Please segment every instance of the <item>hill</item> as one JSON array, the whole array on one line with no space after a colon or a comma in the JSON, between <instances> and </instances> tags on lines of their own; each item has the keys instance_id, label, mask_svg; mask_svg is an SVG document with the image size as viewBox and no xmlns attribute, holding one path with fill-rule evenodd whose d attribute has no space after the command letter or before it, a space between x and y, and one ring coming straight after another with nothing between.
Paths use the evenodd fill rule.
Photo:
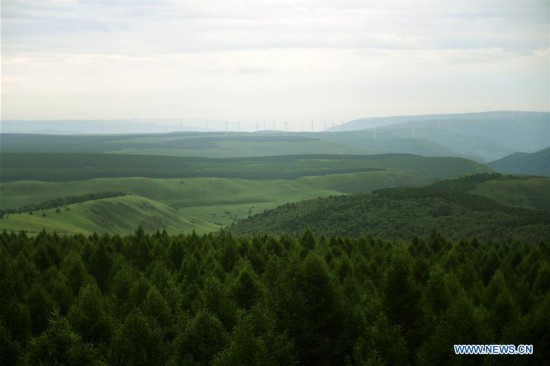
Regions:
<instances>
[{"instance_id":1,"label":"hill","mask_svg":"<svg viewBox=\"0 0 550 366\"><path fill-rule=\"evenodd\" d=\"M323 198L296 203L290 203L273 210L269 210L232 225L229 230L241 234L278 233L299 234L306 228L319 235L340 235L353 236L368 235L393 239L408 239L414 236L427 236L434 230L454 239L474 238L489 240L520 238L539 240L546 238L550 235L550 212L509 206L503 204L493 199L470 193L477 185L502 178L497 175L485 174L439 182L422 188L394 188L378 190L368 194L361 194Z\"/></svg>"},{"instance_id":2,"label":"hill","mask_svg":"<svg viewBox=\"0 0 550 366\"><path fill-rule=\"evenodd\" d=\"M459 156L456 152L431 141L398 137L389 139L379 137L375 139L371 132L344 132L340 133L316 132L286 133L282 131L264 131L252 133L188 132L159 134L99 135L70 135L0 134L0 152L5 153L104 153L220 158L310 154L353 154L357 155L391 153L404 153L428 156Z\"/></svg>"},{"instance_id":3,"label":"hill","mask_svg":"<svg viewBox=\"0 0 550 366\"><path fill-rule=\"evenodd\" d=\"M487 167L467 159L447 157L426 157L404 154L360 155L294 155L223 159L123 154L39 154L3 153L1 157L2 172L0 180L4 182L26 180L65 181L112 177L187 178L204 177L231 178L262 180L267 179L292 179L307 176L354 173L376 171L393 171L410 172L433 179L463 175L469 173L488 171Z\"/></svg>"},{"instance_id":4,"label":"hill","mask_svg":"<svg viewBox=\"0 0 550 366\"><path fill-rule=\"evenodd\" d=\"M195 217L209 224L206 229L216 230L237 220L286 203L333 195L366 192L385 187L420 186L440 179L490 170L484 165L461 158L425 157L411 155L396 154L361 156L288 156L253 158L211 159L109 154L4 154L2 162L2 181L0 185L0 211L24 211L67 206L72 208L76 198L95 198L108 192L129 194L146 198L173 210L168 213L189 221L188 217ZM10 221L0 219L0 228L19 230L39 228L39 224L50 230L65 225L66 216L47 214L48 220L37 219L35 215L10 216ZM72 216L84 215L82 232L88 232L95 227L84 223L89 221L85 213L76 209L71 211ZM180 231L205 231L204 227L181 225ZM133 208L128 206L130 216Z\"/></svg>"},{"instance_id":5,"label":"hill","mask_svg":"<svg viewBox=\"0 0 550 366\"><path fill-rule=\"evenodd\" d=\"M407 116L359 119L339 126L333 130L342 131L365 130L387 138L412 138L425 140L453 151L457 154L481 161L492 161L518 151L534 152L547 147L550 140L550 113L544 112L531 112L503 111L500 112Z\"/></svg>"},{"instance_id":6,"label":"hill","mask_svg":"<svg viewBox=\"0 0 550 366\"><path fill-rule=\"evenodd\" d=\"M143 197L131 195L121 197L93 200L61 207L6 215L0 221L0 229L19 231L24 230L30 233L36 233L43 230L65 234L72 233L90 234L94 232L99 233L124 234L132 233L139 226L148 231L165 230L172 233L189 232L194 231L199 232L209 232L219 227L195 217L181 214L175 209L153 200Z\"/></svg>"},{"instance_id":7,"label":"hill","mask_svg":"<svg viewBox=\"0 0 550 366\"><path fill-rule=\"evenodd\" d=\"M488 165L497 171L509 174L520 174L544 176L550 176L550 147L533 153L526 153L520 152L512 154L504 158L489 163Z\"/></svg>"},{"instance_id":8,"label":"hill","mask_svg":"<svg viewBox=\"0 0 550 366\"><path fill-rule=\"evenodd\" d=\"M0 133L0 148L2 153L105 153L219 158L311 154L350 154L359 155L372 154L403 153L430 156L459 156L483 162L496 160L518 151L533 152L547 147L550 139L550 113L534 112L485 112L479 113L409 116L359 119L321 132L258 131L254 132L179 132L105 135L60 135ZM106 126L111 126L113 121L104 121Z\"/></svg>"}]
</instances>

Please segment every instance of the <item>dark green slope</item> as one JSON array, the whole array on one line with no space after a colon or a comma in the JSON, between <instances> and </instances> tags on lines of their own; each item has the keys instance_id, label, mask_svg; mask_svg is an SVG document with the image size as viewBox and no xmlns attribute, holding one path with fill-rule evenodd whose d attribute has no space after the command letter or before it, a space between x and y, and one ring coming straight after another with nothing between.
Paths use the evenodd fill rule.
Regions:
<instances>
[{"instance_id":1,"label":"dark green slope","mask_svg":"<svg viewBox=\"0 0 550 366\"><path fill-rule=\"evenodd\" d=\"M35 180L54 181L81 180L97 178L141 177L158 178L177 178L208 177L254 179L292 179L307 176L382 171L398 171L413 174L431 179L440 179L472 173L490 171L486 166L463 158L443 157L427 157L405 154L357 155L290 155L242 158L212 158L117 154L50 154L28 153L0 153L1 181Z\"/></svg>"},{"instance_id":2,"label":"dark green slope","mask_svg":"<svg viewBox=\"0 0 550 366\"><path fill-rule=\"evenodd\" d=\"M244 132L227 134L218 132L202 133L194 132L159 134L110 135L106 136L92 135L80 135L72 136L58 135L0 134L0 152L5 153L110 153L125 154L210 157L219 158L242 157L271 156L293 154L362 154L407 153L428 156L461 156L436 142L400 136L388 138L379 135L376 139L369 131L333 133L323 132L300 132L286 133L282 131L252 133Z\"/></svg>"},{"instance_id":3,"label":"dark green slope","mask_svg":"<svg viewBox=\"0 0 550 366\"><path fill-rule=\"evenodd\" d=\"M518 152L501 159L492 162L487 164L495 170L503 173L514 174L541 175L539 176L550 176L550 147L533 153L528 153Z\"/></svg>"},{"instance_id":4,"label":"dark green slope","mask_svg":"<svg viewBox=\"0 0 550 366\"><path fill-rule=\"evenodd\" d=\"M353 236L368 235L393 239L406 239L416 236L426 236L435 230L450 238L459 239L474 237L487 240L521 238L531 240L541 240L550 236L550 212L546 211L507 206L489 198L467 193L478 184L495 179L500 179L498 175L484 174L438 183L420 188L396 188L379 190L369 194L361 194L323 198L285 205L273 210L269 210L240 222L231 227L231 231L242 234L281 233L299 234L308 228L315 234Z\"/></svg>"}]
</instances>

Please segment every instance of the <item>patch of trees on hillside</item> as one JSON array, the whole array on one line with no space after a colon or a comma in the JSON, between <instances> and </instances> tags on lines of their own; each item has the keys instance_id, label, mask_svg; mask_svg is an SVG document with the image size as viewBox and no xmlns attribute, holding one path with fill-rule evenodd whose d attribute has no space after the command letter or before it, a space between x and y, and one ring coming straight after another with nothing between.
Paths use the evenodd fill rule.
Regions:
<instances>
[{"instance_id":1,"label":"patch of trees on hillside","mask_svg":"<svg viewBox=\"0 0 550 366\"><path fill-rule=\"evenodd\" d=\"M48 209L57 208L71 204L80 203L88 201L109 198L119 197L127 195L129 193L113 191L115 192L100 192L84 194L84 195L67 196L39 203L26 205L16 209L6 209L0 210L0 219L5 215L13 213L22 213Z\"/></svg>"},{"instance_id":2,"label":"patch of trees on hillside","mask_svg":"<svg viewBox=\"0 0 550 366\"><path fill-rule=\"evenodd\" d=\"M147 365L444 365L545 364L550 355L550 241L505 243L468 240L452 242L435 233L426 238L398 242L371 238L317 237L307 231L297 239L287 236L234 236L227 232L198 236L194 234L173 236L158 232L151 235L139 229L132 235L60 236L43 232L34 237L6 232L0 234L0 351L0 364ZM534 354L529 356L455 356L453 344L534 344Z\"/></svg>"}]
</instances>

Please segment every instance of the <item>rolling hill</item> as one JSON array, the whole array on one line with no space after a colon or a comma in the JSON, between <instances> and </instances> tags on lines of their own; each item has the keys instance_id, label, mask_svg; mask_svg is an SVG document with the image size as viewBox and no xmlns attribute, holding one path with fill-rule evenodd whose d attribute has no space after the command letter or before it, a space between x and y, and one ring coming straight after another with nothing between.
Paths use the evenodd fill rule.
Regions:
<instances>
[{"instance_id":1,"label":"rolling hill","mask_svg":"<svg viewBox=\"0 0 550 366\"><path fill-rule=\"evenodd\" d=\"M547 147L550 140L550 113L544 112L533 112L504 111L496 112L408 116L377 118L369 118L354 120L333 129L337 131L370 131L386 138L409 138L422 139L439 145L453 151L457 154L481 161L490 161L498 159L518 151L534 152Z\"/></svg>"},{"instance_id":2,"label":"rolling hill","mask_svg":"<svg viewBox=\"0 0 550 366\"><path fill-rule=\"evenodd\" d=\"M486 112L480 113L409 116L359 119L321 132L258 131L254 132L181 132L104 135L57 135L0 133L0 152L7 153L98 153L220 158L312 154L352 154L356 155L398 153L414 154L428 156L453 156L469 158L483 163L501 158L518 151L533 152L547 147L550 139L550 113L534 112Z\"/></svg>"},{"instance_id":3,"label":"rolling hill","mask_svg":"<svg viewBox=\"0 0 550 366\"><path fill-rule=\"evenodd\" d=\"M208 177L248 179L258 180L267 179L292 179L307 176L354 173L377 171L398 171L416 174L427 178L436 179L490 170L483 165L466 159L447 157L427 157L405 154L355 155L290 155L227 159L120 154L73 154L3 153L1 157L2 173L0 177L1 182L28 180L61 181L81 180L114 177L185 178Z\"/></svg>"},{"instance_id":4,"label":"rolling hill","mask_svg":"<svg viewBox=\"0 0 550 366\"><path fill-rule=\"evenodd\" d=\"M492 162L488 164L493 169L502 173L513 174L520 174L544 176L550 176L550 147L533 153L525 153L521 152L515 153L501 159Z\"/></svg>"},{"instance_id":5,"label":"rolling hill","mask_svg":"<svg viewBox=\"0 0 550 366\"><path fill-rule=\"evenodd\" d=\"M486 166L469 160L457 158L427 157L399 154L364 156L332 156L328 155L308 156L287 156L255 158L209 159L107 154L72 155L68 154L4 154L2 162L2 181L0 185L0 210L16 210L28 205L35 205L76 196L85 196L107 192L120 192L146 198L174 210L170 213L190 222L189 217L195 217L209 224L208 228L214 230L232 223L237 220L286 203L327 196L364 192L386 187L421 186L439 179L489 171ZM16 221L0 220L0 230L5 228L18 230L43 226L49 229L57 227L53 221L58 220L61 231L66 220L65 216L47 214L48 220L37 219L36 215L18 215ZM94 227L83 223L90 221L86 211L71 210L73 216L84 215L82 226L84 233ZM197 228L187 225L181 225L181 231L205 231L202 222ZM107 205L110 200L97 200L98 204ZM16 216L10 214L10 220Z\"/></svg>"},{"instance_id":6,"label":"rolling hill","mask_svg":"<svg viewBox=\"0 0 550 366\"><path fill-rule=\"evenodd\" d=\"M394 239L409 239L414 236L426 236L435 230L448 237L456 239L473 238L488 240L520 238L531 240L539 240L550 236L550 211L536 210L509 206L488 197L470 193L480 185L493 181L508 180L498 175L484 174L440 182L421 188L394 188L379 190L370 193L322 198L296 203L290 203L273 210L269 210L232 225L229 230L239 234L286 233L298 235L307 227L316 235L343 235L352 236L369 235ZM546 200L550 202L550 193L546 193Z\"/></svg>"},{"instance_id":7,"label":"rolling hill","mask_svg":"<svg viewBox=\"0 0 550 366\"><path fill-rule=\"evenodd\" d=\"M62 234L79 233L85 234L98 233L125 234L131 233L139 226L148 231L165 230L171 233L189 232L193 230L197 232L207 232L218 229L218 226L211 224L193 216L182 214L175 209L153 200L140 196L128 195L121 197L102 199L67 205L62 207L7 215L0 220L0 229L17 231L24 230L32 234L43 230L50 231L55 231Z\"/></svg>"},{"instance_id":8,"label":"rolling hill","mask_svg":"<svg viewBox=\"0 0 550 366\"><path fill-rule=\"evenodd\" d=\"M186 132L180 133L113 135L76 135L72 136L60 135L0 134L0 148L2 153L97 153L155 155L189 157L201 157L220 158L310 154L353 154L358 155L392 153L405 153L429 156L459 156L456 152L431 141L398 137L394 138L376 138L369 132L345 132L339 133L317 132L286 133L282 131L263 131L252 133Z\"/></svg>"}]
</instances>

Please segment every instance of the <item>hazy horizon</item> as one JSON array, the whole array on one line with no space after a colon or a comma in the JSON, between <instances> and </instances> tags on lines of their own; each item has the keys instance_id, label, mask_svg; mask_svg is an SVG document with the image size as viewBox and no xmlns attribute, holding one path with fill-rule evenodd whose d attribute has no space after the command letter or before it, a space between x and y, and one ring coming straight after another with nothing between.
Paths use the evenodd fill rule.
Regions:
<instances>
[{"instance_id":1,"label":"hazy horizon","mask_svg":"<svg viewBox=\"0 0 550 366\"><path fill-rule=\"evenodd\" d=\"M63 120L174 119L236 121L252 126L257 122L282 125L287 120L289 130L299 130L314 121L316 130L359 118L385 116L507 110L550 111L550 9L544 0L468 1L335 1L329 0L275 1L167 1L113 2L98 0L23 0L2 3L2 120Z\"/></svg>"},{"instance_id":2,"label":"hazy horizon","mask_svg":"<svg viewBox=\"0 0 550 366\"><path fill-rule=\"evenodd\" d=\"M437 122L440 129L442 122L447 121L456 124L471 124L472 120L478 123L485 121L492 125L496 122L502 126L519 120L528 124L533 122L533 118L540 121L545 121L547 125L546 133L550 133L550 112L524 111L486 111L478 112L447 114L427 114L369 117L346 121L329 122L325 121L314 121L298 123L291 121L259 120L255 122L220 120L194 119L162 119L158 118L146 119L122 119L104 120L100 119L76 120L0 120L0 134L58 134L63 135L144 134L151 133L156 134L180 132L240 132L247 133L260 132L297 133L320 132L336 132L377 128L407 124L415 125L420 123L417 127L423 128L425 123L432 123ZM545 136L534 134L533 139L545 139ZM480 126L480 130L488 128L487 126Z\"/></svg>"}]
</instances>

